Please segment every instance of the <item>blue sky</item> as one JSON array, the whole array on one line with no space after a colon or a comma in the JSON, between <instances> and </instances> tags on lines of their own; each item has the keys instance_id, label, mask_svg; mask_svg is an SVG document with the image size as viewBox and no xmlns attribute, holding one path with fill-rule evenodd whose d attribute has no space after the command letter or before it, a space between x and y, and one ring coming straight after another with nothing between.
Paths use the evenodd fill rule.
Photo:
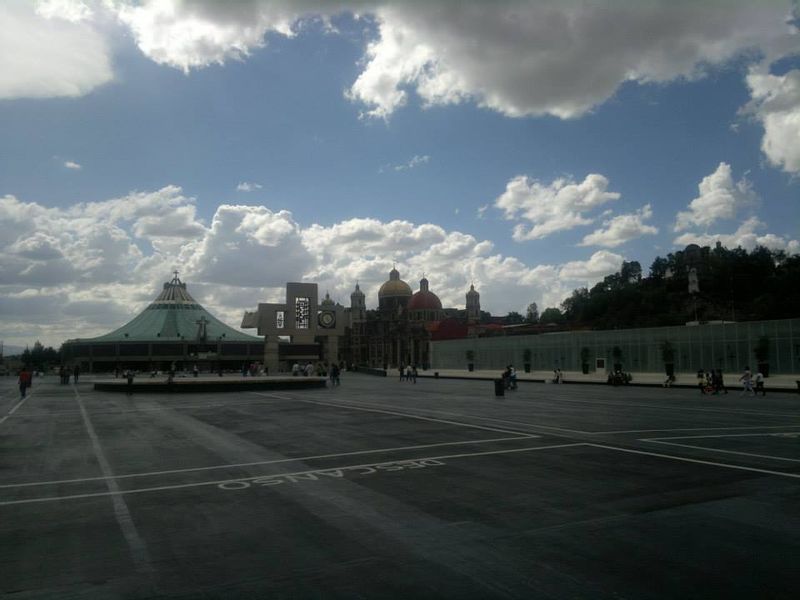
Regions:
<instances>
[{"instance_id":1,"label":"blue sky","mask_svg":"<svg viewBox=\"0 0 800 600\"><path fill-rule=\"evenodd\" d=\"M482 294L482 307L495 313L556 305L577 286L589 285L618 269L622 260L639 260L646 270L654 258L694 242L800 251L800 47L790 2L685 4L534 2L393 4L388 2L292 3L264 0L247 3L14 0L0 7L0 111L0 340L20 344L99 334L123 322L151 299L176 266L200 302L236 326L244 310L278 297L286 280L316 281L344 305L358 279L371 307L393 261L414 289L424 271L446 306L460 306L471 280Z\"/></svg>"}]
</instances>

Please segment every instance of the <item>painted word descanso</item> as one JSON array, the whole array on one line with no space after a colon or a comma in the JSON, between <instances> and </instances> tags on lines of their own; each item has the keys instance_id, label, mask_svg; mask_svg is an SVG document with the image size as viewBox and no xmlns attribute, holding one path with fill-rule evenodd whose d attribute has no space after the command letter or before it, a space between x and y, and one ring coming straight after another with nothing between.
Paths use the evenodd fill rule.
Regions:
<instances>
[{"instance_id":1,"label":"painted word descanso","mask_svg":"<svg viewBox=\"0 0 800 600\"><path fill-rule=\"evenodd\" d=\"M317 470L291 474L282 474L237 480L220 483L217 487L224 490L236 490L245 489L255 486L265 487L291 483L297 483L307 481L319 481L326 478L343 479L347 474L360 476L375 474L381 472L391 472L445 465L443 461L435 459L421 459L417 460L409 460L386 463L379 463L338 468Z\"/></svg>"}]
</instances>

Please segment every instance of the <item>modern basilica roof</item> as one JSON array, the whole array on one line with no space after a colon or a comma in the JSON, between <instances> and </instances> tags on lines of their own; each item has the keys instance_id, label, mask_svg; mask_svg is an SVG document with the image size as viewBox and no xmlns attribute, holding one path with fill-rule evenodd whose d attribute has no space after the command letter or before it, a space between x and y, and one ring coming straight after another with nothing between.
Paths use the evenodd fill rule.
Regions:
<instances>
[{"instance_id":1,"label":"modern basilica roof","mask_svg":"<svg viewBox=\"0 0 800 600\"><path fill-rule=\"evenodd\" d=\"M93 338L84 338L69 341L112 342L137 341L166 341L189 340L215 342L219 340L226 341L238 341L261 342L261 339L241 332L220 321L195 301L186 288L186 284L180 281L176 271L173 280L165 283L161 292L147 308L125 325L107 334Z\"/></svg>"}]
</instances>

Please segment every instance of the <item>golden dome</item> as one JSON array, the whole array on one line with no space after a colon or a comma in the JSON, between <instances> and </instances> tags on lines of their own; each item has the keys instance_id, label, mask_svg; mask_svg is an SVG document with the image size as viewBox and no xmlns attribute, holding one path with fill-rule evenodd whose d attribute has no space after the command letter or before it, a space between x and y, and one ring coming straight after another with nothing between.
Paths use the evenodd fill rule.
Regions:
<instances>
[{"instance_id":1,"label":"golden dome","mask_svg":"<svg viewBox=\"0 0 800 600\"><path fill-rule=\"evenodd\" d=\"M409 297L412 295L412 291L410 287L407 283L400 279L399 273L394 267L389 275L389 280L384 283L380 288L378 294L379 298L388 297Z\"/></svg>"}]
</instances>

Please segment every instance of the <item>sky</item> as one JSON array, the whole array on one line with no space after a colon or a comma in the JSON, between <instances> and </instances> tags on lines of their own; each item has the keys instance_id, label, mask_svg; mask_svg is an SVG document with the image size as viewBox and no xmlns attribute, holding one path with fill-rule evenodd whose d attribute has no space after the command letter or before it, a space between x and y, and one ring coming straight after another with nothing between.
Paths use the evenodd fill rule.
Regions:
<instances>
[{"instance_id":1,"label":"sky","mask_svg":"<svg viewBox=\"0 0 800 600\"><path fill-rule=\"evenodd\" d=\"M471 282L481 294L481 308L497 315L559 305L575 288L593 285L628 261L639 260L645 273L654 259L693 244L800 251L800 7L791 1L549 0L387 2L363 0L184 0L3 0L0 11L0 339L8 345L59 345L66 339L99 335L128 322L155 297L176 268L198 302L234 327L260 302L281 301L287 281L315 282L345 307L357 281L371 309L377 306L377 290L394 264L415 291L424 274L445 306L462 307Z\"/></svg>"}]
</instances>

